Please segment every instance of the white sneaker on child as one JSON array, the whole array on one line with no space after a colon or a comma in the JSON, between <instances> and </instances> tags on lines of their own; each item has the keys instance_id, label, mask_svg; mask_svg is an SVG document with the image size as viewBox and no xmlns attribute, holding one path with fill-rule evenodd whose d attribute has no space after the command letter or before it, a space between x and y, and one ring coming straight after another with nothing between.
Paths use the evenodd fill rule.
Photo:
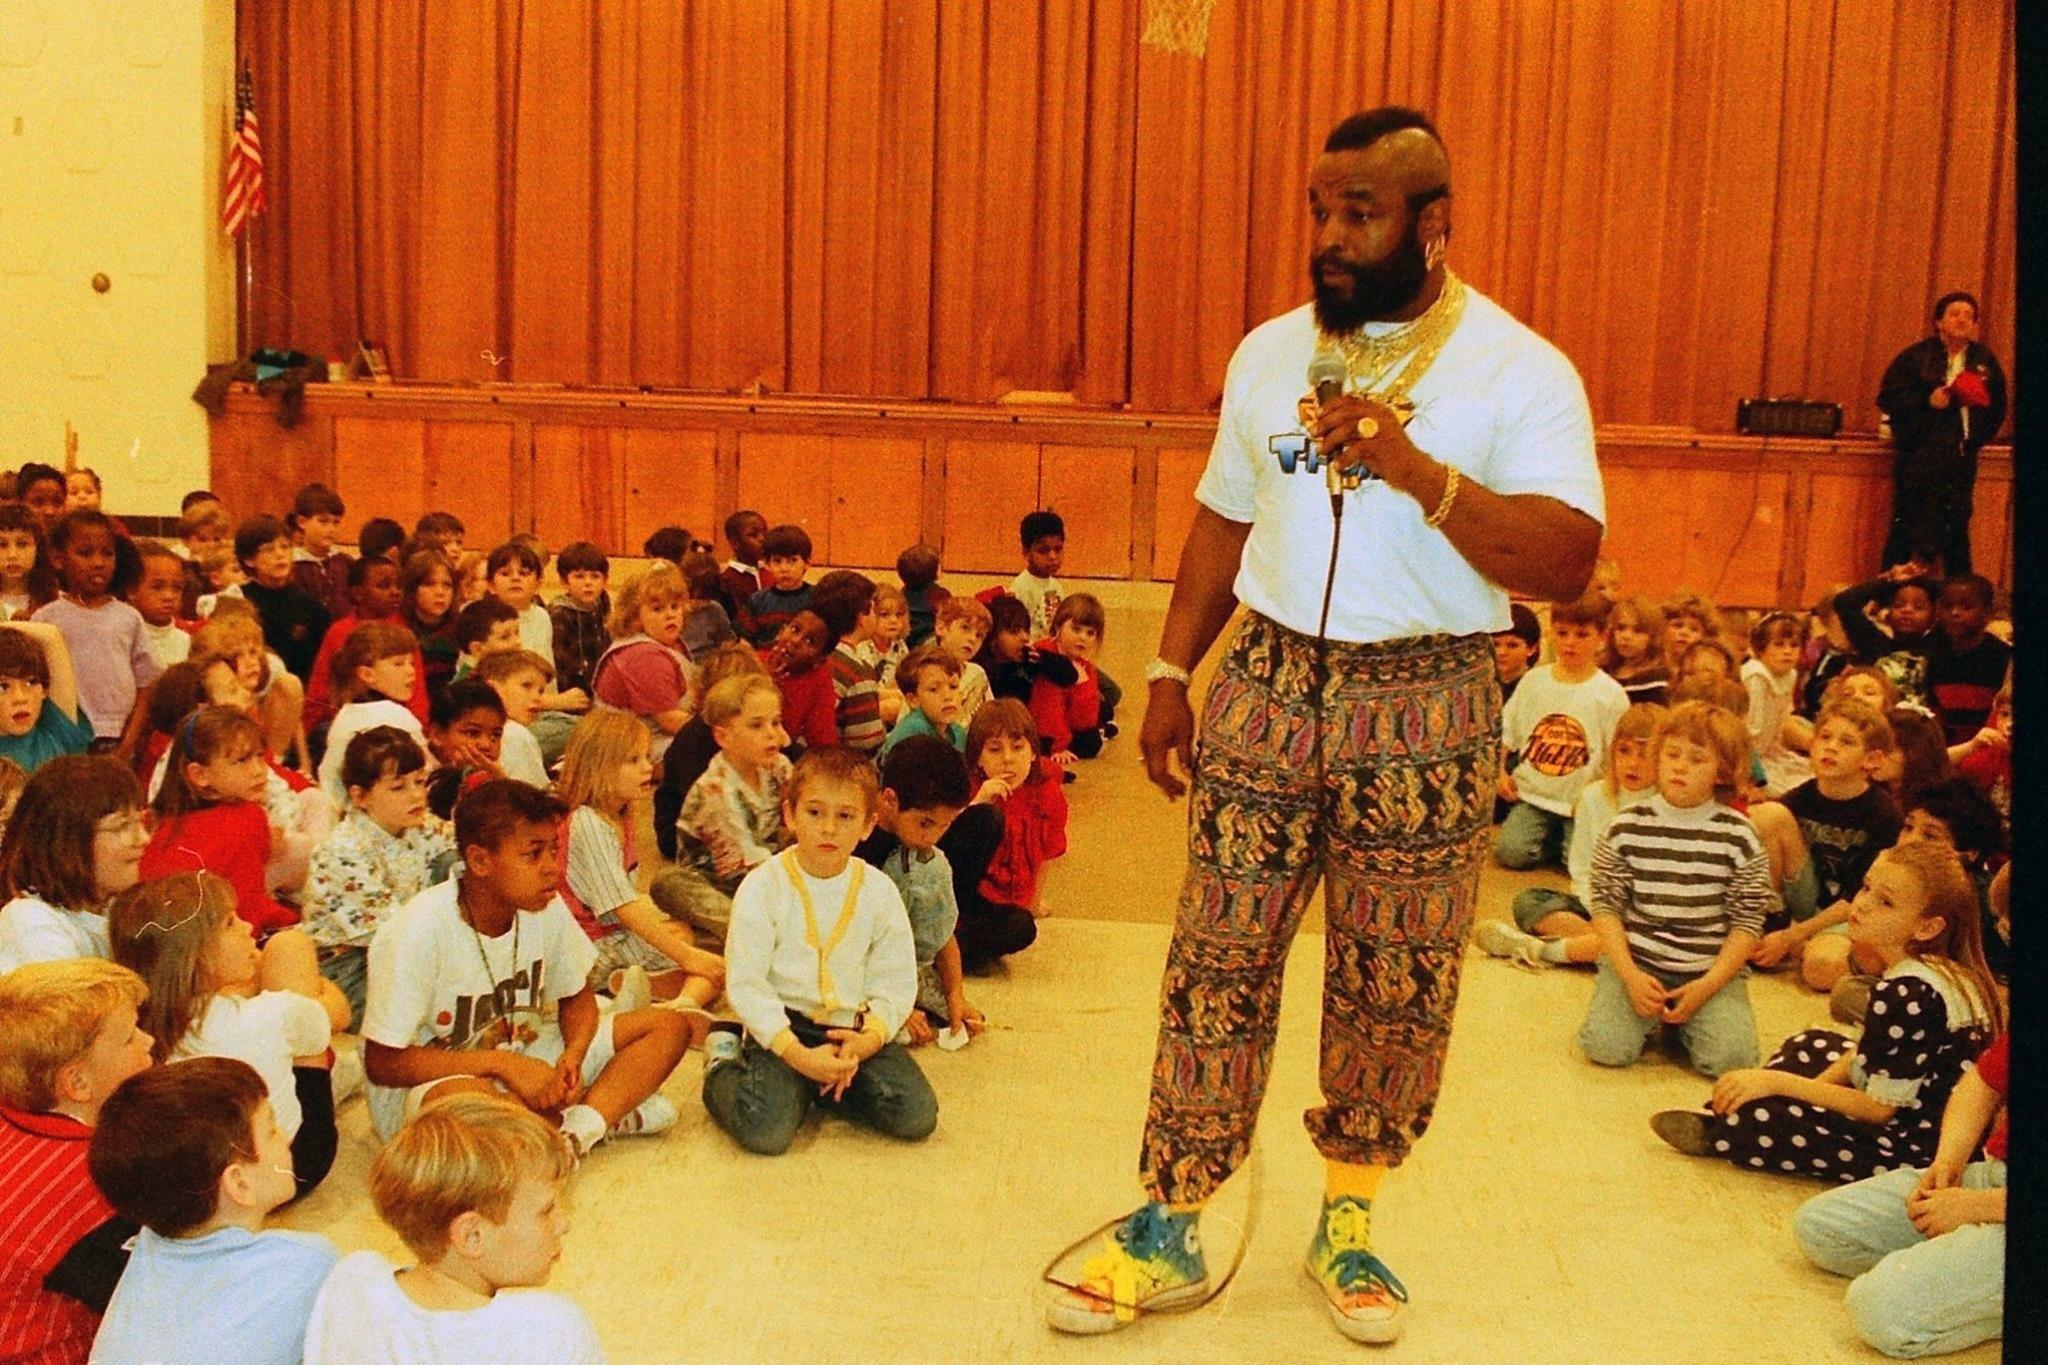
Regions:
<instances>
[{"instance_id":1,"label":"white sneaker on child","mask_svg":"<svg viewBox=\"0 0 2048 1365\"><path fill-rule=\"evenodd\" d=\"M608 981L613 1000L613 1013L620 1014L647 1008L652 1000L651 980L645 968L635 964L613 973Z\"/></svg>"},{"instance_id":2,"label":"white sneaker on child","mask_svg":"<svg viewBox=\"0 0 2048 1365\"><path fill-rule=\"evenodd\" d=\"M679 1121L679 1113L673 1103L659 1093L650 1096L611 1127L607 1136L612 1137L635 1136L650 1136L666 1131Z\"/></svg>"},{"instance_id":3,"label":"white sneaker on child","mask_svg":"<svg viewBox=\"0 0 2048 1365\"><path fill-rule=\"evenodd\" d=\"M1521 930L1509 922L1496 919L1484 919L1476 925L1475 940L1480 948L1490 955L1506 959L1518 965L1534 969L1541 969L1550 965L1542 959L1543 940Z\"/></svg>"},{"instance_id":4,"label":"white sneaker on child","mask_svg":"<svg viewBox=\"0 0 2048 1365\"><path fill-rule=\"evenodd\" d=\"M337 1107L363 1088L366 1078L366 1069L361 1051L356 1048L335 1046L335 1061L330 1074L334 1102Z\"/></svg>"},{"instance_id":5,"label":"white sneaker on child","mask_svg":"<svg viewBox=\"0 0 2048 1365\"><path fill-rule=\"evenodd\" d=\"M587 1104L576 1104L564 1109L559 1120L560 1129L568 1139L579 1160L586 1155L607 1136L603 1115Z\"/></svg>"}]
</instances>

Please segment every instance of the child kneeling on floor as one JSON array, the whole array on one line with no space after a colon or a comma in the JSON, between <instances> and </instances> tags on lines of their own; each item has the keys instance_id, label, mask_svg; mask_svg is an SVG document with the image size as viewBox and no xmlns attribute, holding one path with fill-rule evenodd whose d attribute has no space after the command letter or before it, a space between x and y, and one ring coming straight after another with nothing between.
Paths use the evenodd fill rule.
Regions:
<instances>
[{"instance_id":1,"label":"child kneeling on floor","mask_svg":"<svg viewBox=\"0 0 2048 1365\"><path fill-rule=\"evenodd\" d=\"M1750 748L1744 719L1703 702L1685 702L1674 708L1657 734L1658 792L1618 813L1595 850L1591 880L1593 924L1604 944L1594 994L1578 1038L1587 1058L1606 1067L1632 1065L1659 1024L1677 1025L1695 1069L1710 1077L1758 1063L1756 1028L1746 985L1746 958L1776 900L1767 852L1751 824L1727 805L1748 768Z\"/></svg>"},{"instance_id":2,"label":"child kneeling on floor","mask_svg":"<svg viewBox=\"0 0 2048 1365\"><path fill-rule=\"evenodd\" d=\"M911 929L900 895L888 877L852 857L855 846L874 831L879 786L873 765L849 749L829 748L806 753L792 772L783 810L796 844L754 869L737 888L727 940L727 996L744 1025L744 1036L720 1030L712 1035L703 1087L703 1103L714 1120L750 1152L774 1156L786 1151L813 1103L823 1103L888 1136L920 1141L934 1130L939 1107L928 1081L903 1045L892 1041L916 1002L917 972Z\"/></svg>"},{"instance_id":3,"label":"child kneeling on floor","mask_svg":"<svg viewBox=\"0 0 2048 1365\"><path fill-rule=\"evenodd\" d=\"M152 1068L123 1083L102 1108L88 1154L92 1178L120 1213L142 1226L93 1346L92 1360L114 1365L231 1359L256 1365L296 1365L302 1358L306 1325L319 1290L339 1257L327 1238L314 1233L263 1229L266 1216L298 1194L291 1140L280 1126L265 1079L247 1062L227 1056L200 1056Z\"/></svg>"},{"instance_id":4,"label":"child kneeling on floor","mask_svg":"<svg viewBox=\"0 0 2048 1365\"><path fill-rule=\"evenodd\" d=\"M658 1133L676 1122L675 1106L656 1093L688 1047L693 1016L653 1009L600 1013L589 979L598 952L557 894L558 829L568 809L556 796L513 779L495 778L464 791L454 811L455 836L464 864L450 879L422 892L379 927L370 946L368 1001L362 1026L371 1118L380 1137L389 1138L430 1097L466 1091L506 1094L538 1113L551 1114L581 1154L609 1136Z\"/></svg>"},{"instance_id":5,"label":"child kneeling on floor","mask_svg":"<svg viewBox=\"0 0 2048 1365\"><path fill-rule=\"evenodd\" d=\"M306 1365L370 1365L403 1360L486 1360L498 1365L594 1365L605 1358L593 1328L580 1307L564 1296L543 1292L500 1294L505 1289L537 1289L557 1261L569 1224L561 1193L577 1161L568 1143L542 1119L504 1098L464 1093L437 1101L416 1115L379 1154L370 1171L371 1196L379 1217L401 1237L419 1262L400 1271L376 1251L360 1251L343 1258L323 1285L306 1329Z\"/></svg>"}]
</instances>

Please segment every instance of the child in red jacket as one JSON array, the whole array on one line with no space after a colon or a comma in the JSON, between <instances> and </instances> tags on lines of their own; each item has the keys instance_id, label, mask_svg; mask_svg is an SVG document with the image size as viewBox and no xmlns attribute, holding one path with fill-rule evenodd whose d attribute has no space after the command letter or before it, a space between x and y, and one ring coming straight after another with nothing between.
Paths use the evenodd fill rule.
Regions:
<instances>
[{"instance_id":1,"label":"child in red jacket","mask_svg":"<svg viewBox=\"0 0 2048 1365\"><path fill-rule=\"evenodd\" d=\"M1041 736L1041 749L1056 763L1067 766L1077 758L1096 758L1115 729L1107 721L1095 658L1104 634L1104 612L1100 601L1091 594L1078 593L1061 600L1054 616L1052 635L1034 646L1041 654L1058 653L1073 665L1077 681L1064 686L1044 672L1033 680L1030 709Z\"/></svg>"},{"instance_id":2,"label":"child in red jacket","mask_svg":"<svg viewBox=\"0 0 2048 1365\"><path fill-rule=\"evenodd\" d=\"M793 745L807 749L837 746L839 739L836 695L826 661L838 641L820 615L807 609L797 612L780 630L774 642L758 652L783 695L782 721Z\"/></svg>"},{"instance_id":3,"label":"child in red jacket","mask_svg":"<svg viewBox=\"0 0 2048 1365\"><path fill-rule=\"evenodd\" d=\"M1003 816L1003 832L977 888L985 909L1022 910L1035 915L1039 872L1045 862L1066 852L1067 805L1059 768L1040 756L1037 730L1026 707L1012 698L995 698L978 711L969 730L966 754L970 769L983 777L975 802L994 804ZM969 905L961 904L962 923L970 917ZM965 958L968 944L962 939L962 951Z\"/></svg>"},{"instance_id":4,"label":"child in red jacket","mask_svg":"<svg viewBox=\"0 0 2048 1365\"><path fill-rule=\"evenodd\" d=\"M273 825L264 804L270 770L264 758L262 727L243 710L211 704L192 712L180 723L169 752L163 783L153 803L160 819L140 866L142 880L202 869L221 876L236 888L237 912L261 937L298 923L299 913L275 900L266 886L265 871L274 840L283 832Z\"/></svg>"}]
</instances>

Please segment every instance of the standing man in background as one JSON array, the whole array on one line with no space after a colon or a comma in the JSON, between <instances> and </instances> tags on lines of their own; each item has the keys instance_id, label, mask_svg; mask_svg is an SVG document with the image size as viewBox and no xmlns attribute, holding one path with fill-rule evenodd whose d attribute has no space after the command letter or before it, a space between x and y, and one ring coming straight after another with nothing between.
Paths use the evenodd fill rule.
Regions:
<instances>
[{"instance_id":1,"label":"standing man in background","mask_svg":"<svg viewBox=\"0 0 2048 1365\"><path fill-rule=\"evenodd\" d=\"M1931 566L1937 553L1942 559L1942 577L1952 579L1972 572L1969 532L1979 449L2001 429L2008 411L2006 379L1994 354L1978 340L1978 307L1974 295L1959 290L1942 296L1933 307L1934 335L1904 349L1884 373L1877 402L1889 421L1895 446L1893 517L1883 556L1884 569L1911 559Z\"/></svg>"}]
</instances>

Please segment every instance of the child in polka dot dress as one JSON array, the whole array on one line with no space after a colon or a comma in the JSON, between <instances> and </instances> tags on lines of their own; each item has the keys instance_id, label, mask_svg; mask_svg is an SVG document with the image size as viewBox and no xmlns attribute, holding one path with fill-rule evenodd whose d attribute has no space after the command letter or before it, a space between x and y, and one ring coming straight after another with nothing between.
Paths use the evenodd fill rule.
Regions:
<instances>
[{"instance_id":1,"label":"child in polka dot dress","mask_svg":"<svg viewBox=\"0 0 2048 1365\"><path fill-rule=\"evenodd\" d=\"M1671 1145L1691 1155L1718 1156L1742 1167L1846 1184L1893 1169L1924 1167L1935 1155L1944 1103L1967 1065L2004 1026L2004 1009L1983 956L1975 893L1952 852L1922 844L1894 847L1878 857L1853 903L1848 926L1852 941L1883 960L1886 968L1874 989L1862 1036L1856 1042L1825 1028L1789 1037L1764 1068L1729 1071L1716 1082L1707 1113L1673 1110L1654 1115L1651 1127Z\"/></svg>"}]
</instances>

